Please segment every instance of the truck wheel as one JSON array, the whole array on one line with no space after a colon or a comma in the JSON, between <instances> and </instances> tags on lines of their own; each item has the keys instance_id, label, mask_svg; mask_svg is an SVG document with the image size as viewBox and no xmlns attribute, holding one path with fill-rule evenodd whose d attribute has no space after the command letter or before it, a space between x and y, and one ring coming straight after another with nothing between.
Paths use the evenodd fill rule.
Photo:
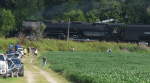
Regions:
<instances>
[{"instance_id":1,"label":"truck wheel","mask_svg":"<svg viewBox=\"0 0 150 83\"><path fill-rule=\"evenodd\" d=\"M14 73L12 71L11 73L11 77L13 78L14 77Z\"/></svg>"},{"instance_id":2,"label":"truck wheel","mask_svg":"<svg viewBox=\"0 0 150 83\"><path fill-rule=\"evenodd\" d=\"M24 73L20 73L19 75L20 77L24 77Z\"/></svg>"},{"instance_id":3,"label":"truck wheel","mask_svg":"<svg viewBox=\"0 0 150 83\"><path fill-rule=\"evenodd\" d=\"M7 74L6 73L3 77L3 78L7 78Z\"/></svg>"},{"instance_id":4,"label":"truck wheel","mask_svg":"<svg viewBox=\"0 0 150 83\"><path fill-rule=\"evenodd\" d=\"M22 77L24 76L24 69L23 69L19 72L19 76Z\"/></svg>"},{"instance_id":5,"label":"truck wheel","mask_svg":"<svg viewBox=\"0 0 150 83\"><path fill-rule=\"evenodd\" d=\"M16 74L17 79L19 76L18 71Z\"/></svg>"}]
</instances>

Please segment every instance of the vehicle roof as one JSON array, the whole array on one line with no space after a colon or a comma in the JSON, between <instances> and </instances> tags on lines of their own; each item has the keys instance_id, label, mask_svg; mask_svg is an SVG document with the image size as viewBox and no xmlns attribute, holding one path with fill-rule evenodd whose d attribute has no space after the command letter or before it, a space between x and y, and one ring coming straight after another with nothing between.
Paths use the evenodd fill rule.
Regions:
<instances>
[{"instance_id":1,"label":"vehicle roof","mask_svg":"<svg viewBox=\"0 0 150 83\"><path fill-rule=\"evenodd\" d=\"M9 54L5 54L8 55L13 55L17 53L11 53Z\"/></svg>"},{"instance_id":2,"label":"vehicle roof","mask_svg":"<svg viewBox=\"0 0 150 83\"><path fill-rule=\"evenodd\" d=\"M20 59L16 58L12 58L12 60L19 60L22 61Z\"/></svg>"},{"instance_id":3,"label":"vehicle roof","mask_svg":"<svg viewBox=\"0 0 150 83\"><path fill-rule=\"evenodd\" d=\"M20 49L24 49L21 47L17 48Z\"/></svg>"}]
</instances>

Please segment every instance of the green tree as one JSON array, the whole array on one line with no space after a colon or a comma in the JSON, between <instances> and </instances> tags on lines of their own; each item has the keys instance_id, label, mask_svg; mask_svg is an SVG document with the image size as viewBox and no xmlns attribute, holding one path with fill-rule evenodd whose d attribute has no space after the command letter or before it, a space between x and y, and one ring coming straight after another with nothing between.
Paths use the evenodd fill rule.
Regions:
<instances>
[{"instance_id":1,"label":"green tree","mask_svg":"<svg viewBox=\"0 0 150 83\"><path fill-rule=\"evenodd\" d=\"M10 33L9 32L15 29L16 21L15 22L15 17L10 10L2 9L0 9L0 36L6 36Z\"/></svg>"},{"instance_id":2,"label":"green tree","mask_svg":"<svg viewBox=\"0 0 150 83\"><path fill-rule=\"evenodd\" d=\"M90 22L96 22L97 20L101 20L100 19L96 11L98 10L92 10L88 12L87 11L86 18L87 16L87 21Z\"/></svg>"},{"instance_id":3,"label":"green tree","mask_svg":"<svg viewBox=\"0 0 150 83\"><path fill-rule=\"evenodd\" d=\"M43 37L43 33L46 28L46 25L43 23L42 22L39 28L39 31L37 31L37 34L39 38L42 38Z\"/></svg>"},{"instance_id":4,"label":"green tree","mask_svg":"<svg viewBox=\"0 0 150 83\"><path fill-rule=\"evenodd\" d=\"M42 18L42 14L41 14L44 9L44 0L14 0L16 1L15 4L14 12L13 12L16 17L17 24L18 30L19 31L23 30L21 29L22 23L24 20L41 20Z\"/></svg>"},{"instance_id":5,"label":"green tree","mask_svg":"<svg viewBox=\"0 0 150 83\"><path fill-rule=\"evenodd\" d=\"M33 35L35 39L33 40L35 40L39 39L43 37L43 33L46 27L47 26L43 23L41 22L37 24L40 26L36 27L32 27L32 35Z\"/></svg>"},{"instance_id":6,"label":"green tree","mask_svg":"<svg viewBox=\"0 0 150 83\"><path fill-rule=\"evenodd\" d=\"M72 10L68 12L65 12L64 15L64 20L66 20L67 21L69 17L71 20L72 21L86 21L85 15L84 14L82 10L78 9L79 10Z\"/></svg>"},{"instance_id":7,"label":"green tree","mask_svg":"<svg viewBox=\"0 0 150 83\"><path fill-rule=\"evenodd\" d=\"M63 20L67 20L70 17L72 21L82 21L95 22L95 20L99 19L103 20L107 19L112 18L119 20L121 22L132 24L140 24L138 23L148 24L150 23L149 18L150 20L150 0L0 0L0 8L8 9L11 10L14 15L15 15L18 27L21 27L21 24L23 20L40 20L42 19L51 20L53 19L57 21Z\"/></svg>"}]
</instances>

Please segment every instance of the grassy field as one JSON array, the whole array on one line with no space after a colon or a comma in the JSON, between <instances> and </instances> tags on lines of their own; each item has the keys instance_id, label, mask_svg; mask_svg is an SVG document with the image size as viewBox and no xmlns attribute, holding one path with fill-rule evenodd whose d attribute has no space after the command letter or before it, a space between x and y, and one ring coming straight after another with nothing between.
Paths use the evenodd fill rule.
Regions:
<instances>
[{"instance_id":1,"label":"grassy field","mask_svg":"<svg viewBox=\"0 0 150 83\"><path fill-rule=\"evenodd\" d=\"M110 55L106 53L102 52L46 52L42 54L48 58L49 67L56 71L60 73L70 80L76 83L150 83L150 64L149 66L150 61L150 59L149 61L150 56L149 54L145 54L133 53L123 51L121 52L117 52L113 53Z\"/></svg>"},{"instance_id":2,"label":"grassy field","mask_svg":"<svg viewBox=\"0 0 150 83\"><path fill-rule=\"evenodd\" d=\"M100 41L90 42L80 42L70 41L68 42L64 40L47 39L43 39L36 41L32 41L24 39L10 38L0 38L0 50L5 51L7 50L9 44L12 43L14 44L19 43L23 45L25 47L35 47L39 49L41 51L71 51L73 47L76 50L74 51L87 52L85 51L96 52L104 52L109 48L110 48L114 51L118 51L123 50L131 52L146 53L150 53L150 49L149 48L144 46L140 46L134 43L123 43L107 42L103 41L99 42Z\"/></svg>"},{"instance_id":3,"label":"grassy field","mask_svg":"<svg viewBox=\"0 0 150 83\"><path fill-rule=\"evenodd\" d=\"M8 49L8 45L12 43L15 44L19 42L20 41L16 38L7 38L9 39L4 38L0 38L0 52L3 52L7 50Z\"/></svg>"},{"instance_id":4,"label":"grassy field","mask_svg":"<svg viewBox=\"0 0 150 83\"><path fill-rule=\"evenodd\" d=\"M20 78L22 77L16 78L9 78L5 79L1 77L0 79L0 83L26 83L26 82L25 78Z\"/></svg>"},{"instance_id":5,"label":"grassy field","mask_svg":"<svg viewBox=\"0 0 150 83\"><path fill-rule=\"evenodd\" d=\"M134 43L122 43L110 42L100 41L102 42L97 41L93 42L80 42L70 41L68 42L64 40L60 40L48 39L42 39L38 41L31 41L25 40L24 44L27 48L29 46L37 47L39 50L44 51L71 51L72 47L73 49L74 47L75 51L86 52L86 51L95 52L104 52L109 48L113 49L113 51L117 51L124 50L131 52L147 53L150 53L150 52L149 48L148 48L144 46L140 46Z\"/></svg>"}]
</instances>

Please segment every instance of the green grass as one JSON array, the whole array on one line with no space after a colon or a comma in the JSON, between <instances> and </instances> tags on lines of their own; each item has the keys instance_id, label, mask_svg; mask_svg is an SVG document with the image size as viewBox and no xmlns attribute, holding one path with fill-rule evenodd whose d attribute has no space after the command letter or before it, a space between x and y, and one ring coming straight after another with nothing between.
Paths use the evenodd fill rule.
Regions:
<instances>
[{"instance_id":1,"label":"green grass","mask_svg":"<svg viewBox=\"0 0 150 83\"><path fill-rule=\"evenodd\" d=\"M10 38L6 39L4 38L0 38L0 52L4 52L9 47L7 46L11 43L17 44L15 43L19 42L26 47L36 47L41 51L54 51L52 52L47 52L41 55L44 55L48 57L48 60L51 65L50 66L54 71L60 72L67 78L73 81L80 83L126 83L124 82L131 83L138 83L136 82L142 83L149 82L150 78L149 80L150 67L148 63L150 62L149 60L150 56L147 55L150 54L150 50L149 47L141 46L138 45L133 43L125 43L105 42L106 41L98 42L99 41L91 42L79 42L69 41L69 44L65 41L61 40L47 39L43 39L36 41L30 41L25 39L21 40L20 40L16 38ZM110 54L105 53L108 48L110 48L113 50L113 54L109 55ZM71 51L71 48L75 48L75 52L68 52ZM8 80L13 80L10 82L12 82L16 79L5 79ZM0 82L6 81L0 79ZM61 52L54 52L56 51L63 51ZM64 51L69 51L67 52Z\"/></svg>"},{"instance_id":2,"label":"green grass","mask_svg":"<svg viewBox=\"0 0 150 83\"><path fill-rule=\"evenodd\" d=\"M67 78L72 81L76 83L150 83L150 64L149 66L150 60L149 61L150 55L135 53L126 52L122 51L123 52L117 52L113 53L110 55L106 53L102 52L46 52L42 54L48 58L49 67L56 71L56 72L60 72L62 74Z\"/></svg>"},{"instance_id":3,"label":"green grass","mask_svg":"<svg viewBox=\"0 0 150 83\"><path fill-rule=\"evenodd\" d=\"M109 48L110 48L114 51L118 51L123 50L130 52L149 53L150 53L150 51L148 47L142 46L138 46L137 44L131 43L123 43L107 42L103 41L99 42L100 41L90 42L81 42L69 41L69 43L66 42L68 41L62 40L47 39L43 39L36 41L31 41L24 39L10 38L6 39L4 38L0 38L0 50L5 51L7 50L9 44L11 43L15 44L19 42L20 43L25 47L35 47L42 51L67 51L71 51L72 48L75 48L75 51L86 52L86 51L95 52L104 52Z\"/></svg>"},{"instance_id":4,"label":"green grass","mask_svg":"<svg viewBox=\"0 0 150 83\"><path fill-rule=\"evenodd\" d=\"M23 79L25 78L18 77L20 78L11 78L3 79L5 78L0 78L0 83L25 83L27 82Z\"/></svg>"},{"instance_id":5,"label":"green grass","mask_svg":"<svg viewBox=\"0 0 150 83\"><path fill-rule=\"evenodd\" d=\"M8 45L11 43L15 44L19 42L20 41L16 38L7 38L9 39L4 38L0 38L0 49L1 51L0 52L5 51L8 49Z\"/></svg>"},{"instance_id":6,"label":"green grass","mask_svg":"<svg viewBox=\"0 0 150 83\"><path fill-rule=\"evenodd\" d=\"M38 41L31 41L25 40L24 46L25 45L27 47L31 46L36 47L42 51L46 51L44 50L49 51L71 51L72 48L75 48L75 51L86 52L86 51L95 52L104 52L109 48L110 48L114 51L127 50L125 51L133 52L146 53L150 53L150 51L148 47L142 46L138 46L137 44L131 43L123 43L107 42L103 41L99 42L98 41L92 42L81 42L69 41L69 43L67 43L67 41L62 40L46 39L42 39Z\"/></svg>"}]
</instances>

